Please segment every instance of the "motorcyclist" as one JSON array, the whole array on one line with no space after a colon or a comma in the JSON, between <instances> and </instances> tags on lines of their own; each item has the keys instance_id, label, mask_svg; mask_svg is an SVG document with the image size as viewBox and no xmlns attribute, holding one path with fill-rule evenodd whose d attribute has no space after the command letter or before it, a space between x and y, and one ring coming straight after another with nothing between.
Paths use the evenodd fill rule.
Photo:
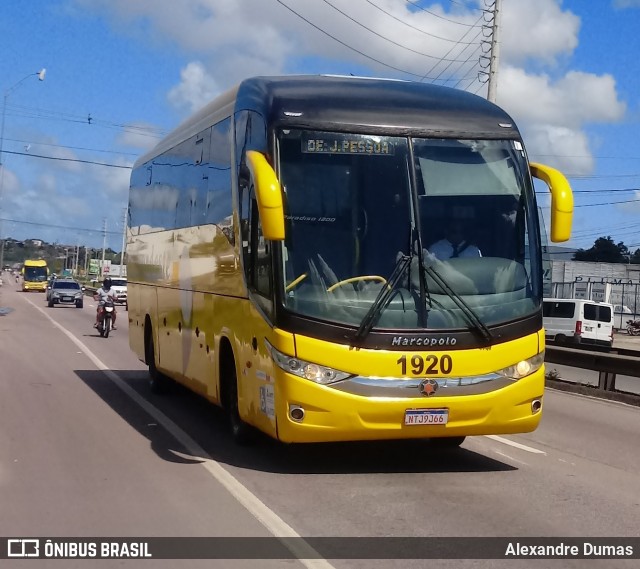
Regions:
<instances>
[{"instance_id":1,"label":"motorcyclist","mask_svg":"<svg viewBox=\"0 0 640 569\"><path fill-rule=\"evenodd\" d=\"M103 286L95 291L93 299L99 302L96 314L96 321L93 328L98 328L99 321L100 307L103 302L110 298L114 304L114 309L112 313L112 330L116 330L116 315L115 304L117 297L115 291L111 290L111 286L112 282L110 277L106 277L103 281Z\"/></svg>"}]
</instances>

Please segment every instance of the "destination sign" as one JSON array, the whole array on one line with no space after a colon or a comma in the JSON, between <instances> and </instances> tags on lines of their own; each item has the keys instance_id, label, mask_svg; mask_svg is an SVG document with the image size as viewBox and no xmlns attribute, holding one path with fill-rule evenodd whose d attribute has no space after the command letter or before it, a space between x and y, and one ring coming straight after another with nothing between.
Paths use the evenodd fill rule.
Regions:
<instances>
[{"instance_id":1,"label":"destination sign","mask_svg":"<svg viewBox=\"0 0 640 569\"><path fill-rule=\"evenodd\" d=\"M309 153L360 154L375 155L394 155L394 145L388 141L372 138L359 136L357 137L317 137L302 139L302 153Z\"/></svg>"}]
</instances>

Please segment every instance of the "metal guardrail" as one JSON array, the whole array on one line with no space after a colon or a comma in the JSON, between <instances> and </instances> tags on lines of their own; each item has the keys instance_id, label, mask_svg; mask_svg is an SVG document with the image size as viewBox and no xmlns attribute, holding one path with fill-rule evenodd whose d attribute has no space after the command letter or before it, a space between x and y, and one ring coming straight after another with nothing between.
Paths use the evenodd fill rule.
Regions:
<instances>
[{"instance_id":1,"label":"metal guardrail","mask_svg":"<svg viewBox=\"0 0 640 569\"><path fill-rule=\"evenodd\" d=\"M640 378L640 352L635 353L628 350L620 350L624 353L611 353L592 351L581 349L552 346L546 345L545 362L592 370L599 372L598 391L615 392L616 374ZM639 399L640 395L627 394Z\"/></svg>"}]
</instances>

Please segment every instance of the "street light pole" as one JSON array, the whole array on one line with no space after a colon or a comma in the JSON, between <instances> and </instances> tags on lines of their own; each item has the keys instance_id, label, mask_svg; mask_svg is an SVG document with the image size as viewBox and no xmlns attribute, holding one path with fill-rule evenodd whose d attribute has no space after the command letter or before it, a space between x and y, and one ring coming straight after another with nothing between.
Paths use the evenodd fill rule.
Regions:
<instances>
[{"instance_id":1,"label":"street light pole","mask_svg":"<svg viewBox=\"0 0 640 569\"><path fill-rule=\"evenodd\" d=\"M3 192L4 170L5 172L3 151L4 133L7 103L9 95L14 91L25 81L30 77L37 76L39 81L43 81L47 70L43 68L38 72L29 74L5 91L3 101L2 116L0 128L0 238L1 242L0 247L0 272L4 264L4 256L5 240L3 234L2 208Z\"/></svg>"}]
</instances>

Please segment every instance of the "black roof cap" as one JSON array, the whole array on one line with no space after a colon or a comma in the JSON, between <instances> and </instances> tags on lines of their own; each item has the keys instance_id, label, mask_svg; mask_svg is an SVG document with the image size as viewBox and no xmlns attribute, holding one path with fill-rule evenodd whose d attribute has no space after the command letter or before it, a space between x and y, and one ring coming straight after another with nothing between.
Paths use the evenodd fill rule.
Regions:
<instances>
[{"instance_id":1,"label":"black roof cap","mask_svg":"<svg viewBox=\"0 0 640 569\"><path fill-rule=\"evenodd\" d=\"M253 109L265 113L270 121L340 131L458 137L468 136L494 138L520 138L512 118L499 107L483 98L464 91L436 85L396 80L321 75L313 76L257 77L243 81L238 87L236 110Z\"/></svg>"}]
</instances>

